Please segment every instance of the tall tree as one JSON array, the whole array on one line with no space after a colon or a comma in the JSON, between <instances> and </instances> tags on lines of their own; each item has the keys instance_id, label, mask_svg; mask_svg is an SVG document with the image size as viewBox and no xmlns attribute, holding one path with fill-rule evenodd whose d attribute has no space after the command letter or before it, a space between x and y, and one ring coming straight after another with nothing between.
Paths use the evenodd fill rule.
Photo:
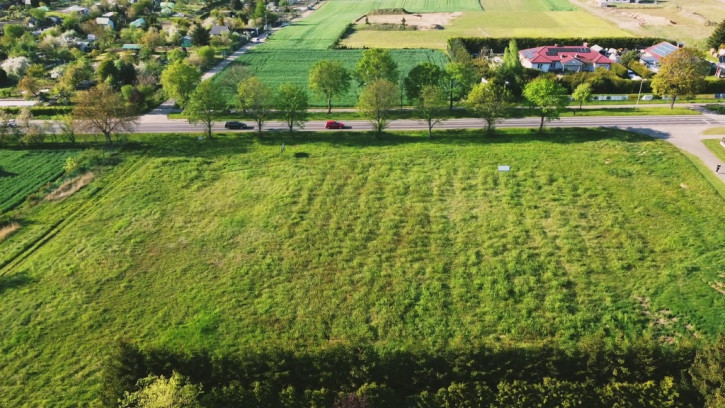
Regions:
<instances>
[{"instance_id":1,"label":"tall tree","mask_svg":"<svg viewBox=\"0 0 725 408\"><path fill-rule=\"evenodd\" d=\"M332 101L333 97L342 95L349 91L351 77L350 73L343 65L340 61L322 60L314 63L310 71L310 76L309 81L310 87L313 91L322 95L327 99L328 113L331 113Z\"/></svg>"},{"instance_id":2,"label":"tall tree","mask_svg":"<svg viewBox=\"0 0 725 408\"><path fill-rule=\"evenodd\" d=\"M163 376L158 377L154 375L150 375L144 378L140 379L136 385L137 390L133 392L126 391L123 397L119 402L119 408L165 408L169 407L180 408L199 408L201 405L198 400L202 392L200 387L189 382L188 378L184 377L177 372L173 372L172 376L168 379Z\"/></svg>"},{"instance_id":3,"label":"tall tree","mask_svg":"<svg viewBox=\"0 0 725 408\"><path fill-rule=\"evenodd\" d=\"M527 84L523 91L523 95L529 102L532 106L537 108L541 119L539 132L542 132L545 120L552 121L550 120L559 119L561 111L565 108L568 102L568 95L566 89L556 82L547 78L540 77Z\"/></svg>"},{"instance_id":4,"label":"tall tree","mask_svg":"<svg viewBox=\"0 0 725 408\"><path fill-rule=\"evenodd\" d=\"M196 25L192 30L191 35L191 41L194 46L204 46L209 45L210 39L210 34L205 28L200 25Z\"/></svg>"},{"instance_id":5,"label":"tall tree","mask_svg":"<svg viewBox=\"0 0 725 408\"><path fill-rule=\"evenodd\" d=\"M412 68L404 80L405 93L410 101L417 100L423 87L427 85L438 85L443 76L443 70L437 65L428 62L424 62Z\"/></svg>"},{"instance_id":6,"label":"tall tree","mask_svg":"<svg viewBox=\"0 0 725 408\"><path fill-rule=\"evenodd\" d=\"M248 78L252 75L247 67L239 63L232 63L224 71L225 75L217 75L214 79L216 83L220 86L222 92L228 101L234 101L236 98L239 84Z\"/></svg>"},{"instance_id":7,"label":"tall tree","mask_svg":"<svg viewBox=\"0 0 725 408\"><path fill-rule=\"evenodd\" d=\"M27 74L18 82L17 87L19 90L23 91L26 99L30 99L39 96L41 88L39 81L34 77L28 74Z\"/></svg>"},{"instance_id":8,"label":"tall tree","mask_svg":"<svg viewBox=\"0 0 725 408\"><path fill-rule=\"evenodd\" d=\"M207 80L200 83L192 94L184 110L187 116L189 123L194 124L201 122L205 125L207 138L212 138L212 127L216 116L226 108L226 102L219 86L211 81Z\"/></svg>"},{"instance_id":9,"label":"tall tree","mask_svg":"<svg viewBox=\"0 0 725 408\"><path fill-rule=\"evenodd\" d=\"M447 96L449 103L449 109L453 109L453 105L455 101L459 100L468 94L476 80L475 73L472 64L463 62L452 62L446 65L445 72L441 80L441 85L444 92Z\"/></svg>"},{"instance_id":10,"label":"tall tree","mask_svg":"<svg viewBox=\"0 0 725 408\"><path fill-rule=\"evenodd\" d=\"M707 46L716 50L720 49L721 47L725 46L725 20L724 20L718 24L718 25L707 41Z\"/></svg>"},{"instance_id":11,"label":"tall tree","mask_svg":"<svg viewBox=\"0 0 725 408\"><path fill-rule=\"evenodd\" d=\"M250 77L239 84L238 91L238 100L240 108L244 111L252 115L257 125L258 136L261 136L262 128L270 113L273 102L272 93L270 89L256 77Z\"/></svg>"},{"instance_id":12,"label":"tall tree","mask_svg":"<svg viewBox=\"0 0 725 408\"><path fill-rule=\"evenodd\" d=\"M295 125L303 129L308 113L308 97L307 93L303 87L299 85L289 83L285 83L280 85L276 98L276 108L285 120L291 134Z\"/></svg>"},{"instance_id":13,"label":"tall tree","mask_svg":"<svg viewBox=\"0 0 725 408\"><path fill-rule=\"evenodd\" d=\"M519 52L516 41L512 39L504 52L503 61L497 70L496 75L501 83L507 83L507 88L514 96L521 96L522 86L524 79L524 68L519 59Z\"/></svg>"},{"instance_id":14,"label":"tall tree","mask_svg":"<svg viewBox=\"0 0 725 408\"><path fill-rule=\"evenodd\" d=\"M378 79L385 79L393 83L397 82L398 76L398 67L387 49L375 48L364 50L362 58L357 63L355 71L355 76L359 83L364 86L373 82Z\"/></svg>"},{"instance_id":15,"label":"tall tree","mask_svg":"<svg viewBox=\"0 0 725 408\"><path fill-rule=\"evenodd\" d=\"M651 84L653 92L662 96L669 96L671 100L670 108L673 108L677 97L694 97L705 84L705 77L709 72L710 67L708 62L704 61L700 56L698 52L689 48L681 48L661 59L660 67Z\"/></svg>"},{"instance_id":16,"label":"tall tree","mask_svg":"<svg viewBox=\"0 0 725 408\"><path fill-rule=\"evenodd\" d=\"M467 99L467 105L477 116L485 121L487 125L486 130L489 135L494 134L496 124L508 116L509 112L508 100L510 99L510 95L506 87L491 81L487 83L480 83L474 86Z\"/></svg>"},{"instance_id":17,"label":"tall tree","mask_svg":"<svg viewBox=\"0 0 725 408\"><path fill-rule=\"evenodd\" d=\"M508 46L505 48L501 66L503 70L509 72L514 75L519 77L523 77L524 68L520 61L519 54L519 50L515 39L511 39Z\"/></svg>"},{"instance_id":18,"label":"tall tree","mask_svg":"<svg viewBox=\"0 0 725 408\"><path fill-rule=\"evenodd\" d=\"M74 99L74 106L72 115L75 121L79 122L79 128L91 132L98 132L103 134L109 144L113 142L111 137L114 132L123 131L132 132L139 118L134 115L119 93L114 92L112 88L106 83L102 83L97 86L87 91L78 92Z\"/></svg>"},{"instance_id":19,"label":"tall tree","mask_svg":"<svg viewBox=\"0 0 725 408\"><path fill-rule=\"evenodd\" d=\"M593 94L593 90L591 84L587 83L582 83L577 86L574 91L572 95L573 100L580 103L579 110L581 110L583 103L591 101Z\"/></svg>"},{"instance_id":20,"label":"tall tree","mask_svg":"<svg viewBox=\"0 0 725 408\"><path fill-rule=\"evenodd\" d=\"M725 378L723 375L725 368L725 335L720 333L716 341L698 350L693 363L689 371L696 389L705 397L706 403L705 408L720 408L725 407Z\"/></svg>"},{"instance_id":21,"label":"tall tree","mask_svg":"<svg viewBox=\"0 0 725 408\"><path fill-rule=\"evenodd\" d=\"M447 102L446 96L440 86L433 84L429 84L423 86L419 93L417 100L417 111L420 118L426 123L428 130L428 138L432 139L432 130L434 126L443 122L443 112L446 108Z\"/></svg>"},{"instance_id":22,"label":"tall tree","mask_svg":"<svg viewBox=\"0 0 725 408\"><path fill-rule=\"evenodd\" d=\"M104 82L108 81L112 84L116 83L118 75L118 69L114 60L110 58L107 58L99 63L96 73L97 77L100 82Z\"/></svg>"},{"instance_id":23,"label":"tall tree","mask_svg":"<svg viewBox=\"0 0 725 408\"><path fill-rule=\"evenodd\" d=\"M170 65L162 72L161 79L161 84L167 96L175 100L178 105L185 106L188 100L189 96L196 88L201 79L201 75L198 70L183 61L179 60Z\"/></svg>"},{"instance_id":24,"label":"tall tree","mask_svg":"<svg viewBox=\"0 0 725 408\"><path fill-rule=\"evenodd\" d=\"M399 88L396 84L386 79L376 79L368 84L363 90L358 100L357 107L362 116L366 118L372 125L376 135L380 136L388 125L390 121L390 112L395 105L398 97Z\"/></svg>"}]
</instances>

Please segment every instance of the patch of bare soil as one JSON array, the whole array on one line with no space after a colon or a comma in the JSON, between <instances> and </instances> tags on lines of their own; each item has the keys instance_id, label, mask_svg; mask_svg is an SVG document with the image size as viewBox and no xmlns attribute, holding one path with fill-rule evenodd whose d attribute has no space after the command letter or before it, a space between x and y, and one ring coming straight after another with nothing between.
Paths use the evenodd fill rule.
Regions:
<instances>
[{"instance_id":1,"label":"patch of bare soil","mask_svg":"<svg viewBox=\"0 0 725 408\"><path fill-rule=\"evenodd\" d=\"M94 174L90 172L85 173L85 174L75 177L64 182L57 188L44 198L49 201L60 201L72 195L91 182L94 178Z\"/></svg>"},{"instance_id":2,"label":"patch of bare soil","mask_svg":"<svg viewBox=\"0 0 725 408\"><path fill-rule=\"evenodd\" d=\"M439 29L448 25L450 21L463 14L460 12L452 13L429 13L407 14L380 14L364 16L357 20L356 23L361 23L367 17L369 24L400 24L404 17L407 25L416 27L420 30L428 30Z\"/></svg>"},{"instance_id":3,"label":"patch of bare soil","mask_svg":"<svg viewBox=\"0 0 725 408\"><path fill-rule=\"evenodd\" d=\"M18 223L14 222L9 224L8 224L0 228L0 242L1 242L11 235L11 234L20 229L20 225Z\"/></svg>"}]
</instances>

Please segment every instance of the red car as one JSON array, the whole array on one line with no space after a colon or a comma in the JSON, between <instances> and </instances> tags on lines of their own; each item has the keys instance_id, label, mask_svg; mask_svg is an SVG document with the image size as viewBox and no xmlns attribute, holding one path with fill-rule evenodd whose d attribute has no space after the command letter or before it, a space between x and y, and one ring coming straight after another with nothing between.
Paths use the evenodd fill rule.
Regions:
<instances>
[{"instance_id":1,"label":"red car","mask_svg":"<svg viewBox=\"0 0 725 408\"><path fill-rule=\"evenodd\" d=\"M327 120L325 127L327 129L348 129L351 127L349 126L345 126L343 123L331 120Z\"/></svg>"}]
</instances>

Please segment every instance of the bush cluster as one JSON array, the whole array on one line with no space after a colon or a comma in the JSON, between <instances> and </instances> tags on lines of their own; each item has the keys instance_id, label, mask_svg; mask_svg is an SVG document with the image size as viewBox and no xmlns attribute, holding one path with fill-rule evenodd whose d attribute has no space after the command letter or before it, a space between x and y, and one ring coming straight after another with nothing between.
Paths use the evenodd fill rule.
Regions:
<instances>
[{"instance_id":1,"label":"bush cluster","mask_svg":"<svg viewBox=\"0 0 725 408\"><path fill-rule=\"evenodd\" d=\"M63 115L71 113L72 109L72 106L34 106L30 107L30 111L33 116L48 116ZM11 115L18 115L23 108L19 107L5 107L1 109Z\"/></svg>"},{"instance_id":2,"label":"bush cluster","mask_svg":"<svg viewBox=\"0 0 725 408\"><path fill-rule=\"evenodd\" d=\"M252 349L233 355L214 355L204 352L188 354L159 349L142 349L128 342L118 342L104 365L103 403L112 407L125 391L135 392L138 380L152 374L170 376L177 371L203 388L202 406L224 406L297 407L309 406L328 407L337 406L349 396L364 400L370 407L553 406L609 407L614 406L670 406L688 407L703 406L705 396L698 389L699 379L689 373L697 360L694 348L687 346L662 346L648 340L616 348L592 339L573 351L549 347L421 351L383 351L364 346L340 346L312 351ZM644 405L640 401L651 401Z\"/></svg>"}]
</instances>

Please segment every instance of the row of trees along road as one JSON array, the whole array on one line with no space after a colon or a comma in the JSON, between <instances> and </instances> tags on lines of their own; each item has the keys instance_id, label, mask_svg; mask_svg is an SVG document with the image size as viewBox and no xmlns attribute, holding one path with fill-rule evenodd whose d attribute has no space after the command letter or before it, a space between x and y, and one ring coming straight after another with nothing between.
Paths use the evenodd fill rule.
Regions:
<instances>
[{"instance_id":1,"label":"row of trees along road","mask_svg":"<svg viewBox=\"0 0 725 408\"><path fill-rule=\"evenodd\" d=\"M369 120L377 134L381 134L389 125L391 112L398 100L403 101L403 94L416 105L418 117L427 123L430 138L434 126L442 122L445 108L452 109L455 101L463 100L472 113L486 122L486 132L493 134L496 124L511 114L515 102L523 100L538 112L541 119L539 130L543 129L545 121L558 119L569 102L568 93L555 76L524 69L519 61L517 44L512 40L504 53L502 64L493 67L484 59L473 60L467 52L453 49L451 53L453 60L443 68L428 62L415 66L401 82L397 65L386 49L367 49L353 71L349 72L339 61L324 60L316 62L310 71L309 86L311 90L326 98L328 113L332 111L333 99L348 92L354 78L363 88L356 106L362 116ZM197 69L182 61L176 61L162 73L161 82L167 94L183 107L191 123L203 122L207 128L207 135L211 138L211 129L215 115L227 108L223 96L229 87L238 84L236 92L238 106L244 113L252 116L259 132L274 110L280 112L291 132L295 126L303 127L309 103L308 96L301 86L284 83L275 93L257 78L251 76L240 67L232 68L243 71L232 76L236 82L216 84L208 81L200 84L201 75ZM701 88L709 66L696 51L684 47L663 59L660 70L651 84L657 94L670 97L673 106L676 98L692 96ZM575 88L572 98L581 105L592 99L592 83L584 82Z\"/></svg>"}]
</instances>

